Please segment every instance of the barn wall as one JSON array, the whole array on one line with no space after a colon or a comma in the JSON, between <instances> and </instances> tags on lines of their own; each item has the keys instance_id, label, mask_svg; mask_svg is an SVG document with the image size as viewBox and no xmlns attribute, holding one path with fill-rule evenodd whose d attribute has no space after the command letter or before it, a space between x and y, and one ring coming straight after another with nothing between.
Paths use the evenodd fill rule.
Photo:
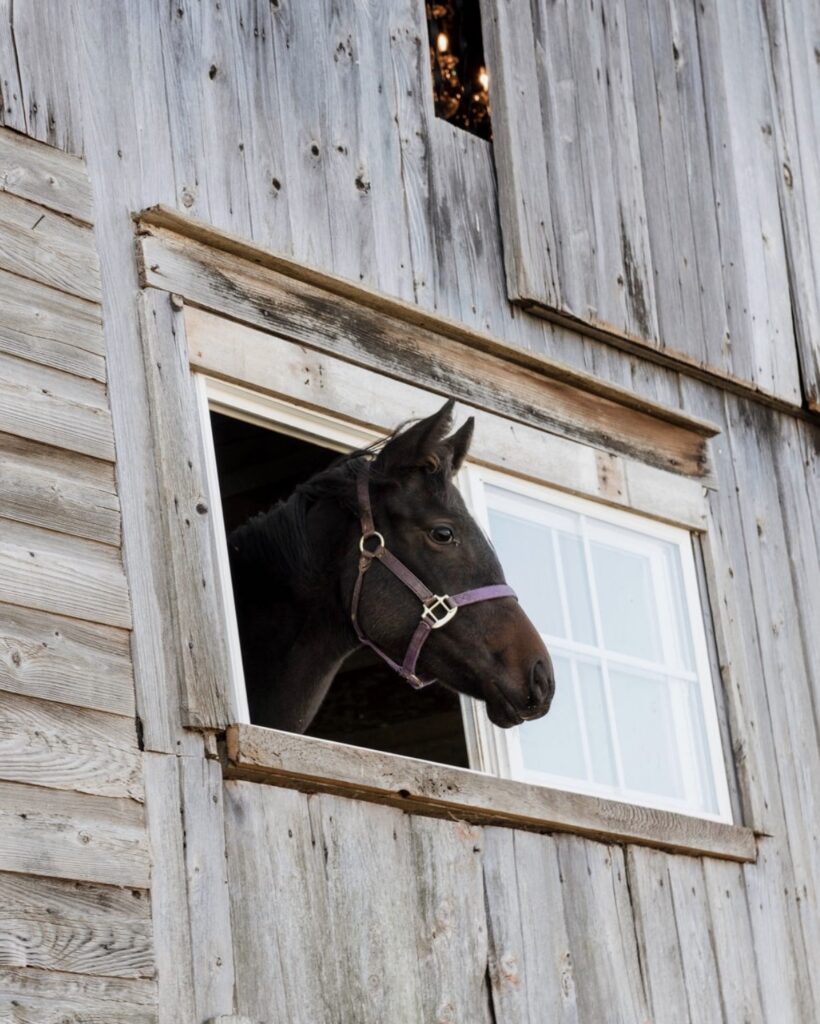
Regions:
<instances>
[{"instance_id":1,"label":"barn wall","mask_svg":"<svg viewBox=\"0 0 820 1024\"><path fill-rule=\"evenodd\" d=\"M0 1009L28 998L31 1019L200 1021L233 1010L263 1019L258 986L269 985L287 1001L289 1021L327 1019L315 980L329 969L328 992L360 994L371 1020L494 1020L539 1020L544 998L562 1019L806 1021L819 1012L817 948L820 661L816 632L819 598L817 423L712 382L644 359L512 308L507 298L491 147L431 117L421 0L364 3L161 0L0 0L0 120L9 127L86 160L92 186L99 287L85 214L52 211L36 229L13 211L39 197L0 195L4 318L44 310L55 329L5 324L0 334L3 479L20 481L0 496L3 623L0 738L16 751L2 771L0 878L20 919L45 920L45 906L65 908L31 940L0 946ZM391 809L240 783L222 787L205 743L179 726L178 653L168 631L167 587L137 296L131 212L160 202L280 252L458 319L721 425L714 449L720 489L711 494L712 530L722 553L708 568L721 625L718 646L746 818L762 832L757 864L741 866L596 843L569 836L543 837L411 818ZM291 943L307 942L316 923L296 896L307 891L330 923L330 936L314 936L304 955L316 967L295 977ZM147 857L141 798L144 788L151 841L154 956L145 948ZM50 223L61 278L40 280L42 228ZM111 473L114 444L130 608L124 593ZM130 623L137 708L146 754L136 746L126 638ZM106 940L69 956L54 936L95 935L105 929ZM80 164L55 155L57 169L72 168L72 198L81 188ZM107 962L112 933L134 956ZM228 824L228 862L217 845L224 803ZM62 645L47 662L40 645L56 631ZM125 829L129 857L105 853ZM236 895L240 876L253 882L252 901ZM300 1018L294 1007L302 995L316 1015ZM363 937L378 924L378 940L367 950Z\"/></svg>"},{"instance_id":2,"label":"barn wall","mask_svg":"<svg viewBox=\"0 0 820 1024\"><path fill-rule=\"evenodd\" d=\"M135 719L134 688L129 639L130 603L121 558L121 516L114 474L114 438L106 388L107 377L90 185L82 161L0 128L0 906L0 1020L61 1020L156 1021L156 987L149 897L149 852L144 810L145 785Z\"/></svg>"}]
</instances>

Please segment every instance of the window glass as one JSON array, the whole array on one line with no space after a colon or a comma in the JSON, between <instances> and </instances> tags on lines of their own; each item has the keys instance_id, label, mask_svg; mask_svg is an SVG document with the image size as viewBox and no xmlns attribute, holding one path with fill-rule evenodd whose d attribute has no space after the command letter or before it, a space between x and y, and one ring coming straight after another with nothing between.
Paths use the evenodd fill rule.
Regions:
<instances>
[{"instance_id":1,"label":"window glass","mask_svg":"<svg viewBox=\"0 0 820 1024\"><path fill-rule=\"evenodd\" d=\"M509 581L551 651L556 671L556 695L549 715L499 735L514 776L646 805L717 817L728 817L728 798L689 535L684 531L527 484L500 485L498 474L487 474L472 488L478 512L496 548Z\"/></svg>"}]
</instances>

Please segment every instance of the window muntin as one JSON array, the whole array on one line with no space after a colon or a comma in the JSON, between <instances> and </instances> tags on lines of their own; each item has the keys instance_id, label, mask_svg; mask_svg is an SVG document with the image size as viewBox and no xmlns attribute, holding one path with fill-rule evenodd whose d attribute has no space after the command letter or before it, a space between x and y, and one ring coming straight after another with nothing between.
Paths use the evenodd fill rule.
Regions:
<instances>
[{"instance_id":1,"label":"window muntin","mask_svg":"<svg viewBox=\"0 0 820 1024\"><path fill-rule=\"evenodd\" d=\"M732 820L689 532L472 465L466 487L473 511L495 544L509 579L552 653L559 687L548 717L505 732L483 721L477 751L496 746L489 761L506 775L559 788L720 820Z\"/></svg>"}]
</instances>

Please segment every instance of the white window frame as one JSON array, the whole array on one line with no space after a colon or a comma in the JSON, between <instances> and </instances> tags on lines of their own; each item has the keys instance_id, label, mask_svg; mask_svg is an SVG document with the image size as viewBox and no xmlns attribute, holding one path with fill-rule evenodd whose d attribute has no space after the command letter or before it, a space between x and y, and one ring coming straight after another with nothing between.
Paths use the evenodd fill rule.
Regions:
<instances>
[{"instance_id":1,"label":"white window frame","mask_svg":"<svg viewBox=\"0 0 820 1024\"><path fill-rule=\"evenodd\" d=\"M537 483L471 463L463 471L461 485L473 514L489 536L489 517L484 488L487 484L539 501L672 544L680 551L681 576L691 633L695 671L675 670L674 675L699 683L708 759L718 811L710 813L677 800L651 793L622 789L584 780L569 780L564 777L525 769L517 731L499 729L490 722L481 703L463 701L471 761L477 767L508 777L560 789L726 823L732 822L732 811L701 600L695 565L691 531L558 490L544 483ZM560 638L543 637L544 642L598 658L604 653L596 648ZM691 793L697 787L688 760L681 758L684 788ZM602 659L603 684L608 701L608 718L611 727L613 716L606 659ZM659 667L628 656L618 656L623 664L662 673ZM661 619L659 627L662 636L674 635L674 624ZM687 732L688 717L680 707L676 727ZM680 688L671 687L673 706L684 700ZM602 635L596 598L592 597L597 634ZM613 730L614 753L618 774L622 775L616 737ZM573 691L578 702L578 679L573 671ZM564 615L568 614L565 595L560 594ZM654 583L658 585L658 569L653 566ZM694 744L690 736L687 746L690 750ZM588 764L588 752L584 750L584 759ZM583 542L588 550L588 537Z\"/></svg>"},{"instance_id":2,"label":"white window frame","mask_svg":"<svg viewBox=\"0 0 820 1024\"><path fill-rule=\"evenodd\" d=\"M511 491L548 501L555 505L669 540L689 548L689 557L681 559L684 575L698 676L701 681L703 710L719 812L716 816L694 811L674 802L659 802L656 794L646 794L646 800L629 800L618 790L525 771L516 734L492 726L482 703L462 696L461 707L471 767L489 774L629 803L638 803L723 822L731 822L731 811L713 690L704 688L711 680L698 588L691 556L691 536L688 530L639 516L584 498L471 462L459 475L458 484L478 521L487 529L487 511L483 496L483 483L493 483ZM213 496L220 492L209 412L218 412L343 452L370 444L384 433L346 420L341 414L313 410L293 401L277 398L196 371L194 375L209 493ZM212 501L217 557L217 568L225 617L231 679L230 684L240 724L250 722L232 593L224 524L219 501Z\"/></svg>"}]
</instances>

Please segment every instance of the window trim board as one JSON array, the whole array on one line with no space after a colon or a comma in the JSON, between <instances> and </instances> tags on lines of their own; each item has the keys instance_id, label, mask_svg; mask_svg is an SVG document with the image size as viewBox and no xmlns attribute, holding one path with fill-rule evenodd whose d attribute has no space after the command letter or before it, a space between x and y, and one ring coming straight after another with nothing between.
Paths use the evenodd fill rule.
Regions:
<instances>
[{"instance_id":1,"label":"window trim board","mask_svg":"<svg viewBox=\"0 0 820 1024\"><path fill-rule=\"evenodd\" d=\"M751 828L564 791L467 770L247 724L229 725L219 751L225 778L265 783L310 792L323 792L400 807L409 813L545 832L565 831L606 842L634 843L679 853L753 863L757 854L755 835Z\"/></svg>"}]
</instances>

